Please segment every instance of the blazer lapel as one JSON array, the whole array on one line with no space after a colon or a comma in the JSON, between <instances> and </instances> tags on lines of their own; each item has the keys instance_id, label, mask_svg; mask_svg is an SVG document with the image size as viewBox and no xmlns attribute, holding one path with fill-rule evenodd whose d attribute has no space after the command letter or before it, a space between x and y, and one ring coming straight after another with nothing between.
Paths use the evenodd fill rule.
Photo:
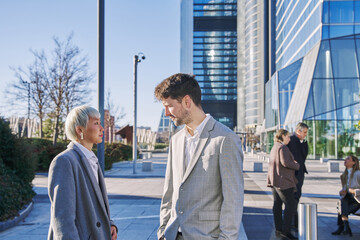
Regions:
<instances>
[{"instance_id":1,"label":"blazer lapel","mask_svg":"<svg viewBox=\"0 0 360 240\"><path fill-rule=\"evenodd\" d=\"M90 165L88 161L84 155L81 151L75 144L71 143L68 146L68 148L70 148L77 152L79 154L80 158L81 165L83 166L83 170L87 175L89 177L90 181L98 200L101 207L102 207L103 211L107 213L106 208L104 201L104 198L99 185L97 182L95 177L93 173ZM100 182L100 178L101 178L99 174L99 184Z\"/></svg>"},{"instance_id":2,"label":"blazer lapel","mask_svg":"<svg viewBox=\"0 0 360 240\"><path fill-rule=\"evenodd\" d=\"M215 120L211 117L206 124L200 136L200 138L195 150L193 156L191 156L191 159L187 168L186 169L185 174L183 178L183 182L186 180L191 173L196 164L199 159L201 154L202 154L203 150L210 138L210 132L213 128L215 123Z\"/></svg>"},{"instance_id":3,"label":"blazer lapel","mask_svg":"<svg viewBox=\"0 0 360 240\"><path fill-rule=\"evenodd\" d=\"M102 198L106 208L106 213L109 215L108 197L107 194L106 187L104 179L102 172L102 171L99 166L98 170L99 180L99 184L102 196Z\"/></svg>"}]
</instances>

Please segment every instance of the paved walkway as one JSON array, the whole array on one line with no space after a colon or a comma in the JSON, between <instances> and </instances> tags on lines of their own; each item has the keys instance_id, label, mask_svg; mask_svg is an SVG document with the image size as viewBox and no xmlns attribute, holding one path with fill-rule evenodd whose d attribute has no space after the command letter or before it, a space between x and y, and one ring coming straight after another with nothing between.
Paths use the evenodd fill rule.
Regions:
<instances>
[{"instance_id":1,"label":"paved walkway","mask_svg":"<svg viewBox=\"0 0 360 240\"><path fill-rule=\"evenodd\" d=\"M244 209L243 222L248 239L255 240L276 239L273 228L272 202L272 194L270 189L266 185L266 178L268 166L267 162L259 161L257 156L246 155L244 164L245 178L245 204ZM332 173L327 172L327 163L322 163L318 160L307 160L306 164L309 174L305 176L303 191L303 195L299 203L316 203L318 214L318 240L339 239L346 239L349 237L343 236L334 236L330 234L337 229L337 218L336 203L338 199L338 193L340 189L340 181L339 177L344 169L343 162L340 163L340 172ZM353 234L353 239L360 239L360 217L351 215L349 219ZM263 172L254 172L252 168L252 162L263 162Z\"/></svg>"},{"instance_id":2,"label":"paved walkway","mask_svg":"<svg viewBox=\"0 0 360 240\"><path fill-rule=\"evenodd\" d=\"M136 174L133 174L133 162L123 162L114 164L112 169L105 172L105 179L109 196L110 209L112 218L119 228L119 239L136 240L156 240L156 233L159 223L159 209L163 186L167 154L153 154L153 172L141 172L141 160L137 165ZM242 240L257 240L276 239L273 232L272 203L272 197L270 189L266 187L267 162L263 162L263 172L252 172L252 162L260 160L255 156L245 155L244 167L245 175L245 204L244 208ZM306 176L301 202L318 203L318 239L344 239L343 236L332 236L331 232L336 228L336 202L340 183L339 178L340 173L328 173L325 165L316 160L307 160L307 166L310 174ZM6 240L21 239L33 240L46 239L50 216L49 212L50 204L47 195L47 175L37 175L33 182L37 195L34 199L34 208L27 218L17 226L0 233L0 239ZM353 239L360 239L360 217L351 216L350 221L353 232Z\"/></svg>"}]
</instances>

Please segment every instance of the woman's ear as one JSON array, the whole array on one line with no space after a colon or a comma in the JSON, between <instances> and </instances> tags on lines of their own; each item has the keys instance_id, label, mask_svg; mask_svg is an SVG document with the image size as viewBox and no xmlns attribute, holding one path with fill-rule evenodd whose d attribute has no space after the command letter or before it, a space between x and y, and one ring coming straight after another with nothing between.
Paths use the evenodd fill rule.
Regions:
<instances>
[{"instance_id":1,"label":"woman's ear","mask_svg":"<svg viewBox=\"0 0 360 240\"><path fill-rule=\"evenodd\" d=\"M78 139L81 139L81 136L83 133L84 132L82 127L81 126L77 126L75 130L76 130L77 135Z\"/></svg>"}]
</instances>

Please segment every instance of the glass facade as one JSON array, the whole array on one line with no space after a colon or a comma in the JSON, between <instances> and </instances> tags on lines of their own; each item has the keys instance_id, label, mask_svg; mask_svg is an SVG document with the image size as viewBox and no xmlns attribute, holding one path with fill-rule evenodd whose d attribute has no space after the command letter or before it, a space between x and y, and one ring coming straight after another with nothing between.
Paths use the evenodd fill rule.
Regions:
<instances>
[{"instance_id":1,"label":"glass facade","mask_svg":"<svg viewBox=\"0 0 360 240\"><path fill-rule=\"evenodd\" d=\"M360 154L360 132L355 126L360 119L359 113L360 107L360 83L359 72L360 34L326 40L322 40L319 49L310 88L307 99L299 99L298 101L306 101L306 105L302 120L309 125L308 141L310 149L309 154L315 158L323 157L340 158L350 154ZM284 121L292 95L302 63L303 59L301 59L291 65L277 72L273 77L266 85L266 127L271 128L277 126L288 128L294 130L294 124L284 125ZM279 103L275 102L278 97ZM279 118L277 116L277 108L278 110Z\"/></svg>"},{"instance_id":2,"label":"glass facade","mask_svg":"<svg viewBox=\"0 0 360 240\"><path fill-rule=\"evenodd\" d=\"M360 119L360 97L360 31L360 1L344 1L332 0L330 1L277 1L276 10L277 21L276 30L277 37L276 46L277 71L267 83L265 92L266 102L265 108L267 135L267 151L271 145L271 141L275 128L283 127L293 131L297 122L285 122L288 116L290 107L299 106L304 103L304 111L302 117L299 121L303 121L310 127L308 132L309 156L315 158L325 157L338 159L350 154L360 155L360 132L356 126ZM319 49L313 60L309 59L309 49L303 54L299 54L312 38L308 35L301 36L301 30L297 27L298 22L291 19L300 19L307 11L307 7L312 5L313 9L306 17L312 24L312 29L317 32L320 18L321 40L316 39L309 46L319 43ZM300 72L308 71L314 69L310 74L309 90L297 99L292 99L297 88L304 89L296 85ZM293 52L289 59L284 61L280 58L288 59L284 49L292 49L291 43L287 43L287 36L291 38L291 31L285 29L299 29L296 36L302 44L298 52ZM304 4L303 11L295 13L298 4ZM317 10L319 2L322 9L322 13ZM290 25L286 28L285 20ZM306 25L306 20L301 22ZM289 10L294 11L290 15ZM281 31L285 31L282 36Z\"/></svg>"},{"instance_id":3,"label":"glass facade","mask_svg":"<svg viewBox=\"0 0 360 240\"><path fill-rule=\"evenodd\" d=\"M237 0L194 0L193 5L194 28L193 37L193 72L200 85L202 92L202 105L205 111L208 112L219 121L233 129L236 124L237 77Z\"/></svg>"},{"instance_id":4,"label":"glass facade","mask_svg":"<svg viewBox=\"0 0 360 240\"><path fill-rule=\"evenodd\" d=\"M276 32L275 30L276 48L275 58L276 64L276 69L279 70L292 63L305 55L321 38L321 10L322 6L321 1L316 0L302 1L296 1L278 0L276 3Z\"/></svg>"},{"instance_id":5,"label":"glass facade","mask_svg":"<svg viewBox=\"0 0 360 240\"><path fill-rule=\"evenodd\" d=\"M349 35L360 34L360 1L324 1L323 5L322 26L322 39L336 38L336 37Z\"/></svg>"}]
</instances>

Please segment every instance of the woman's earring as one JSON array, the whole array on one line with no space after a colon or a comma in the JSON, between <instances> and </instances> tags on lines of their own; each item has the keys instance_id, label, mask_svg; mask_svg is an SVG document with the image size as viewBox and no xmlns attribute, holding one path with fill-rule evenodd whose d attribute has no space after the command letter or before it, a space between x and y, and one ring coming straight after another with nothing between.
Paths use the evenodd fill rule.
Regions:
<instances>
[{"instance_id":1,"label":"woman's earring","mask_svg":"<svg viewBox=\"0 0 360 240\"><path fill-rule=\"evenodd\" d=\"M84 136L82 132L80 133L81 139L82 141L84 138Z\"/></svg>"}]
</instances>

